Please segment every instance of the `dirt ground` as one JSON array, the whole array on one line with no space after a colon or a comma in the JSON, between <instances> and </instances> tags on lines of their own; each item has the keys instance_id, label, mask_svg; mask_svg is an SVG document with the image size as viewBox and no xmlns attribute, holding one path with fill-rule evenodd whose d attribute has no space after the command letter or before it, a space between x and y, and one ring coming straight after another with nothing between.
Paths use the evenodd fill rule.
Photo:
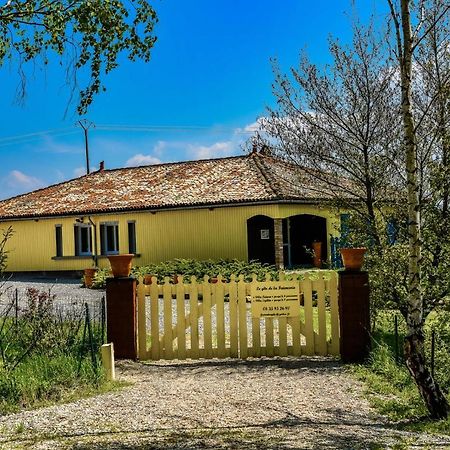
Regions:
<instances>
[{"instance_id":1,"label":"dirt ground","mask_svg":"<svg viewBox=\"0 0 450 450\"><path fill-rule=\"evenodd\" d=\"M226 360L167 362L145 364L123 361L117 364L118 377L129 384L120 390L66 404L0 417L0 449L159 449L313 449L450 448L450 438L396 431L395 426L373 412L361 395L361 387L335 359L317 358L252 359L245 361Z\"/></svg>"}]
</instances>

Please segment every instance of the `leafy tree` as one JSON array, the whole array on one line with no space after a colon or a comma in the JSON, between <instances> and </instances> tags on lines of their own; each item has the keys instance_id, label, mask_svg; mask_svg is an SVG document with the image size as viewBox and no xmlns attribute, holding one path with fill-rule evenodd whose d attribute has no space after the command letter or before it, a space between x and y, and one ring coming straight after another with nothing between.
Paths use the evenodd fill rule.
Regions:
<instances>
[{"instance_id":1,"label":"leafy tree","mask_svg":"<svg viewBox=\"0 0 450 450\"><path fill-rule=\"evenodd\" d=\"M395 87L396 73L386 56L385 45L376 35L372 26L366 28L356 24L354 30L352 46L343 46L336 40L330 41L329 50L334 62L322 69L313 63L303 53L299 68L292 68L290 76L281 74L279 70L275 69L274 93L277 101L277 109L269 110L269 116L259 120L261 128L254 144L261 147L269 147L271 151L301 166L309 177L319 196L324 190L334 198L334 205L351 213L366 231L365 236L379 249L381 245L384 224L378 223L385 213L385 202L387 198L399 200L397 193L405 184L399 165L400 118L397 113L399 102Z\"/></svg>"},{"instance_id":2,"label":"leafy tree","mask_svg":"<svg viewBox=\"0 0 450 450\"><path fill-rule=\"evenodd\" d=\"M424 324L422 284L423 244L421 233L421 200L420 195L424 187L424 179L419 177L420 165L418 146L418 130L414 115L413 87L418 73L413 71L414 56L418 48L450 12L450 4L435 0L414 2L410 0L387 0L394 26L394 41L396 45L396 54L400 76L401 102L401 112L403 128L403 146L405 157L405 168L407 177L408 243L408 280L407 303L407 335L405 339L405 354L407 366L416 383L432 417L438 419L447 417L450 408L447 400L427 367L424 346ZM438 90L437 101L442 95L442 91ZM413 25L415 18L417 23Z\"/></svg>"},{"instance_id":3,"label":"leafy tree","mask_svg":"<svg viewBox=\"0 0 450 450\"><path fill-rule=\"evenodd\" d=\"M376 37L372 27L365 29L355 25L352 47L344 48L335 41L329 46L334 63L322 70L303 56L299 69L292 69L291 77L277 73L274 88L278 108L260 121L262 130L258 135L255 143L301 165L314 181L318 193L324 190L335 195L337 206L352 213L356 239L369 245L371 252L368 263L375 292L400 308L408 323L408 334L405 341L405 354L408 367L433 418L447 417L448 402L427 368L424 347L424 323L427 311L448 300L450 292L448 272L450 265L449 178L445 175L450 171L448 129L449 119L448 20L450 5L442 0L426 0L415 2L404 0L387 0L390 6L394 48L389 48L391 33ZM388 215L397 215L398 243L393 247L386 237L384 216ZM412 32L412 20L417 25Z\"/></svg>"},{"instance_id":4,"label":"leafy tree","mask_svg":"<svg viewBox=\"0 0 450 450\"><path fill-rule=\"evenodd\" d=\"M82 69L82 75L88 79L81 90L77 108L79 114L84 114L98 92L105 89L102 80L103 76L118 66L119 55L125 53L130 60L142 59L149 62L151 50L156 40L153 31L157 19L155 11L146 0L131 0L124 2L117 0L66 0L62 1L46 0L9 0L0 7L0 67L8 61L17 64L20 77L19 95L24 96L26 84L25 66L40 59L45 66L49 61L51 52L61 56L61 64L65 66L67 82L72 88L72 93L78 88L77 73Z\"/></svg>"}]
</instances>

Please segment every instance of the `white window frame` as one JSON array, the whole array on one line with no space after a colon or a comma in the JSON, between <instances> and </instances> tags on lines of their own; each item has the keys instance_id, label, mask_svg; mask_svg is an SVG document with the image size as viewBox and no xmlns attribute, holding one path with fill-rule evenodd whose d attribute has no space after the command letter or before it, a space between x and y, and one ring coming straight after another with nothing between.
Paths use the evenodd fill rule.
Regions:
<instances>
[{"instance_id":1,"label":"white window frame","mask_svg":"<svg viewBox=\"0 0 450 450\"><path fill-rule=\"evenodd\" d=\"M119 254L119 222L115 221L110 221L108 222L101 222L99 227L103 227L103 232L101 238L102 239L101 246L102 250L102 254L107 255L115 255ZM108 247L107 227L114 227L113 238L114 250L109 250ZM117 228L117 233L116 231Z\"/></svg>"},{"instance_id":2,"label":"white window frame","mask_svg":"<svg viewBox=\"0 0 450 450\"><path fill-rule=\"evenodd\" d=\"M92 256L93 252L92 251L92 228L91 224L75 223L75 228L77 235L77 239L74 244L79 248L75 248L75 254L78 256ZM87 229L88 237L88 251L83 253L82 248L82 229Z\"/></svg>"}]
</instances>

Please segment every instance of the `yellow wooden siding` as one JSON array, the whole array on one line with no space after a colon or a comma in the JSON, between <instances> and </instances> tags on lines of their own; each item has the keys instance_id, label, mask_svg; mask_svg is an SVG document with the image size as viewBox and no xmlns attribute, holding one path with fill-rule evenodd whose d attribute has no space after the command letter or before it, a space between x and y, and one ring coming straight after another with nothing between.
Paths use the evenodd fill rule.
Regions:
<instances>
[{"instance_id":1,"label":"yellow wooden siding","mask_svg":"<svg viewBox=\"0 0 450 450\"><path fill-rule=\"evenodd\" d=\"M201 260L207 259L230 258L247 259L247 219L256 215L266 215L273 218L284 218L298 214L314 214L327 218L327 234L336 234L337 215L331 211L314 206L302 205L262 205L258 206L240 206L146 212L122 213L106 215L92 215L92 219L97 225L98 252L100 253L100 223L117 221L119 225L119 253L128 253L128 221L135 221L136 233L136 249L140 257L135 258L134 265L140 265L168 260L174 258L195 258ZM62 259L52 260L56 253L55 225L62 224L63 246L63 256L75 256L74 235L75 217L14 221L1 223L0 228L13 227L14 234L6 246L9 252L8 271L81 270L92 265L90 258ZM106 258L99 258L99 267L109 266ZM87 216L84 216L84 223L88 223Z\"/></svg>"}]
</instances>

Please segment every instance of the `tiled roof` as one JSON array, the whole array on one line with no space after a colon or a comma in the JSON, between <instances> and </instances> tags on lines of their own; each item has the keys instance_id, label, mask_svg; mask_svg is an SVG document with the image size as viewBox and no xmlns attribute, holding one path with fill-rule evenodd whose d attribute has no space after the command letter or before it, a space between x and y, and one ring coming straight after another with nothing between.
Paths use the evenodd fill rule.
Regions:
<instances>
[{"instance_id":1,"label":"tiled roof","mask_svg":"<svg viewBox=\"0 0 450 450\"><path fill-rule=\"evenodd\" d=\"M94 214L93 213L211 205L266 202L286 200L310 201L323 196L305 183L306 178L304 173L299 167L269 156L253 153L245 156L173 163L98 171L78 178L8 199L0 202L0 219Z\"/></svg>"}]
</instances>

